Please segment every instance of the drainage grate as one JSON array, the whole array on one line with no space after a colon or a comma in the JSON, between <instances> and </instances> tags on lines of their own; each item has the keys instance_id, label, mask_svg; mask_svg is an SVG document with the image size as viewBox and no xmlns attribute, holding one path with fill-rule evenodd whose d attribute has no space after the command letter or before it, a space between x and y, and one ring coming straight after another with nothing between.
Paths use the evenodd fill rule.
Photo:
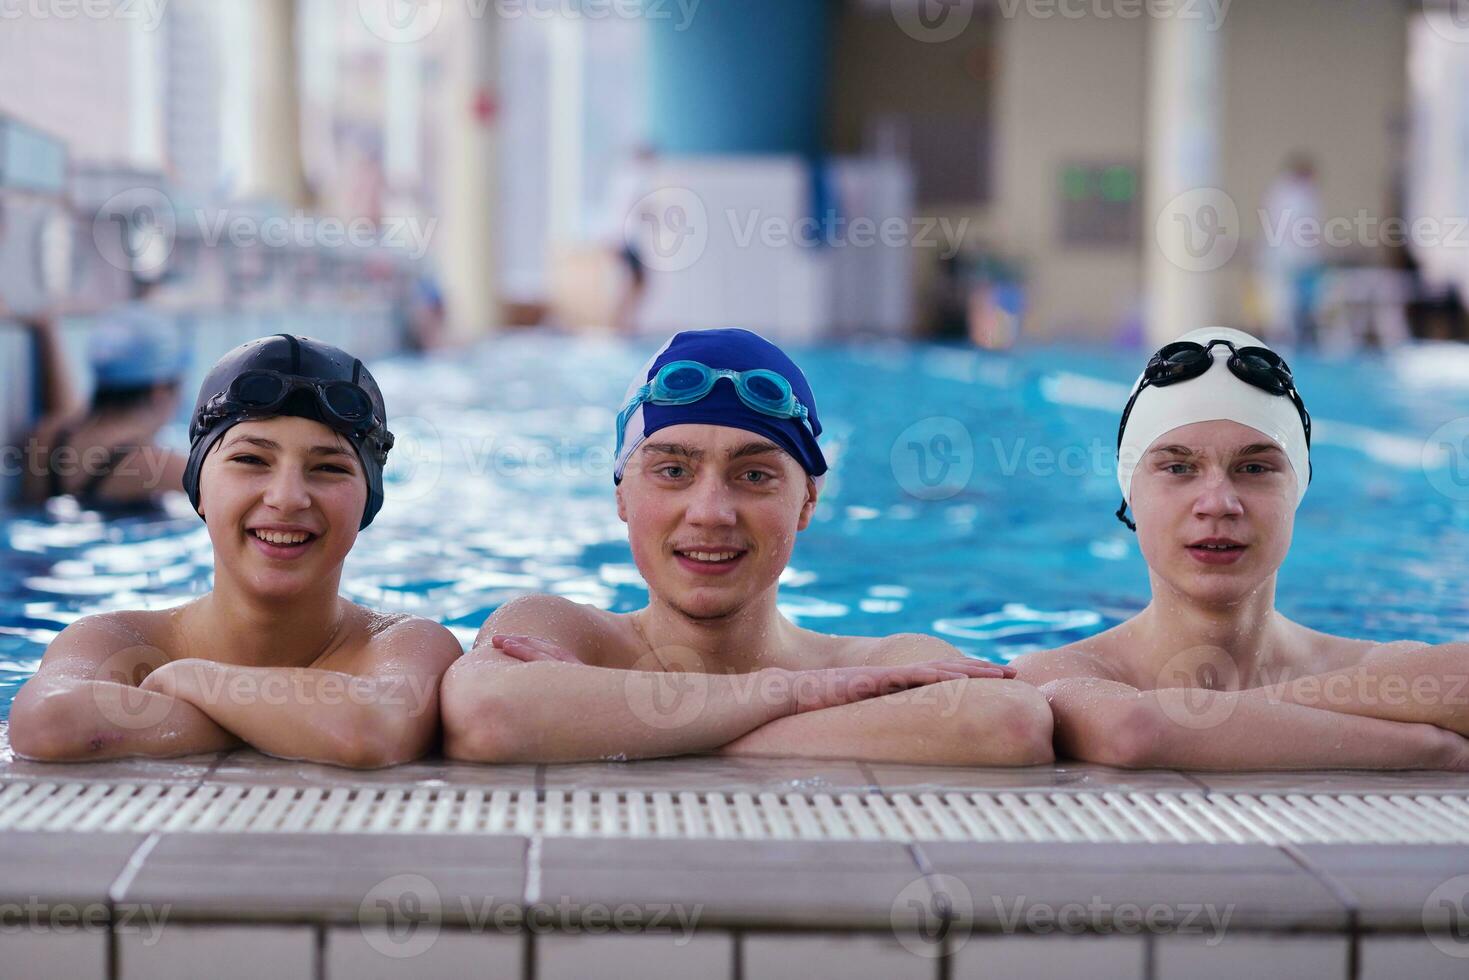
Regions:
<instances>
[{"instance_id":1,"label":"drainage grate","mask_svg":"<svg viewBox=\"0 0 1469 980\"><path fill-rule=\"evenodd\" d=\"M815 794L582 791L486 791L469 788L308 788L230 785L186 786L156 783L12 782L0 789L0 830L230 832L421 833L772 840L949 840L1014 842L1375 843L1469 844L1469 796L1439 795L1061 792L880 794Z\"/></svg>"}]
</instances>

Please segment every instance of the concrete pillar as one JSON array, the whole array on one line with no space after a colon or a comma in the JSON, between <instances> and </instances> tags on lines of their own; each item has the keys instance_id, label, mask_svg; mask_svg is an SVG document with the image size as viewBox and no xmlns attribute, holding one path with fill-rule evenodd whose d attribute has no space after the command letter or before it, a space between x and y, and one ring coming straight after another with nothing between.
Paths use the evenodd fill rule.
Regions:
<instances>
[{"instance_id":1,"label":"concrete pillar","mask_svg":"<svg viewBox=\"0 0 1469 980\"><path fill-rule=\"evenodd\" d=\"M471 4L443 4L443 22L436 28L449 38L444 50L439 154L439 223L434 243L451 333L461 337L472 337L496 329L501 323L498 242L495 232L498 182L500 23L499 16L470 17Z\"/></svg>"},{"instance_id":2,"label":"concrete pillar","mask_svg":"<svg viewBox=\"0 0 1469 980\"><path fill-rule=\"evenodd\" d=\"M251 0L255 5L253 82L252 91L253 148L248 193L280 202L290 207L305 207L308 196L301 153L299 88L296 37L296 0Z\"/></svg>"},{"instance_id":3,"label":"concrete pillar","mask_svg":"<svg viewBox=\"0 0 1469 980\"><path fill-rule=\"evenodd\" d=\"M575 241L583 236L585 187L583 177L585 110L586 61L585 20L579 17L560 17L549 24L549 67L550 113L547 121L550 151L548 165L551 233L554 241Z\"/></svg>"},{"instance_id":4,"label":"concrete pillar","mask_svg":"<svg viewBox=\"0 0 1469 980\"><path fill-rule=\"evenodd\" d=\"M1217 26L1193 17L1156 17L1150 19L1148 90L1148 128L1145 238L1146 328L1148 340L1158 346L1193 328L1214 324L1218 313L1218 271L1232 257L1240 239L1240 209L1219 187L1221 179L1220 147L1221 37Z\"/></svg>"}]
</instances>

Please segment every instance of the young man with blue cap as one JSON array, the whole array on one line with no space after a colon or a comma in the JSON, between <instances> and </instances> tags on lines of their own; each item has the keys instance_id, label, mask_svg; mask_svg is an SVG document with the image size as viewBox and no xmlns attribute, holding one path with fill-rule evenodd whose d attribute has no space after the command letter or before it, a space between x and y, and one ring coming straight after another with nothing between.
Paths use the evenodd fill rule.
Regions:
<instances>
[{"instance_id":1,"label":"young man with blue cap","mask_svg":"<svg viewBox=\"0 0 1469 980\"><path fill-rule=\"evenodd\" d=\"M1357 768L1469 768L1469 645L1380 644L1324 634L1291 621L1275 610L1276 575L1290 548L1295 513L1311 480L1310 419L1287 364L1255 338L1237 330L1206 327L1158 350L1136 383L1118 433L1118 478L1124 501L1116 516L1134 529L1150 572L1152 600L1142 612L1108 631L1057 650L1029 654L1015 661L1021 678L1042 686L1055 712L1057 754L1120 766L1207 769Z\"/></svg>"},{"instance_id":2,"label":"young man with blue cap","mask_svg":"<svg viewBox=\"0 0 1469 980\"><path fill-rule=\"evenodd\" d=\"M338 348L307 338L281 334L244 344L221 359L202 385L190 427L191 449L182 483L207 526L215 560L212 591L185 605L165 610L115 612L86 617L70 625L50 644L37 672L17 694L9 720L12 749L24 757L54 761L86 761L132 756L163 757L217 751L245 744L271 755L355 767L377 767L408 761L427 751L438 734L438 682L461 648L447 628L419 617L379 614L337 594L344 562L360 531L370 525L383 503L383 467L393 443L380 390L362 362Z\"/></svg>"},{"instance_id":3,"label":"young man with blue cap","mask_svg":"<svg viewBox=\"0 0 1469 980\"><path fill-rule=\"evenodd\" d=\"M618 515L627 524L633 557L649 588L649 605L632 613L611 613L549 595L524 596L501 607L487 621L473 650L449 670L442 695L446 753L473 762L538 762L646 758L692 753L763 756L802 756L948 764L1036 764L1051 760L1051 719L1037 690L1011 679L1011 669L975 661L931 636L846 637L798 628L777 609L777 585L800 531L809 525L827 469L815 399L801 370L775 345L743 329L679 333L635 376L618 419L615 476Z\"/></svg>"}]
</instances>

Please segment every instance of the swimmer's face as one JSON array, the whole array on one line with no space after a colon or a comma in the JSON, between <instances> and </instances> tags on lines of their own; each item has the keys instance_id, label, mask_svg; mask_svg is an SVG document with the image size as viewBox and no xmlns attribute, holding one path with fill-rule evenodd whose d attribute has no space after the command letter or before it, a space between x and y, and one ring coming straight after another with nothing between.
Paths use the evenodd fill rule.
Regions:
<instances>
[{"instance_id":1,"label":"swimmer's face","mask_svg":"<svg viewBox=\"0 0 1469 980\"><path fill-rule=\"evenodd\" d=\"M1296 477L1283 450L1256 430L1232 421L1201 422L1171 430L1152 444L1135 472L1132 488L1132 507L1140 546L1158 586L1158 578L1185 596L1213 605L1226 605L1241 601L1274 578L1290 547L1297 496Z\"/></svg>"},{"instance_id":2,"label":"swimmer's face","mask_svg":"<svg viewBox=\"0 0 1469 980\"><path fill-rule=\"evenodd\" d=\"M320 423L292 416L238 423L218 441L203 464L200 481L200 504L214 548L217 574L226 573L247 590L258 595L283 598L319 588L328 581L334 593L343 562L354 543L367 498L366 476L352 447L343 437Z\"/></svg>"},{"instance_id":3,"label":"swimmer's face","mask_svg":"<svg viewBox=\"0 0 1469 980\"><path fill-rule=\"evenodd\" d=\"M796 460L769 440L746 430L703 424L684 424L659 430L632 455L617 493L618 514L628 525L634 560L653 592L683 614L695 619L715 619L730 615L775 586L792 553L797 533L808 526L816 501L816 487Z\"/></svg>"}]
</instances>

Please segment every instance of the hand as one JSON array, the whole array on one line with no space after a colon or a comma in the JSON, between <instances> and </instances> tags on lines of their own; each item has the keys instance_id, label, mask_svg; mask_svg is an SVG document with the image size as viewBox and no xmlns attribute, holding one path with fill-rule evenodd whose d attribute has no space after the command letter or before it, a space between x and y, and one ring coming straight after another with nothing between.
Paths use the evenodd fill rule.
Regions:
<instances>
[{"instance_id":1,"label":"hand","mask_svg":"<svg viewBox=\"0 0 1469 980\"><path fill-rule=\"evenodd\" d=\"M951 658L903 665L835 668L788 672L795 714L847 704L953 680L974 679L1010 679L1016 676L1015 668L976 660Z\"/></svg>"},{"instance_id":2,"label":"hand","mask_svg":"<svg viewBox=\"0 0 1469 980\"><path fill-rule=\"evenodd\" d=\"M211 662L197 658L187 658L165 663L148 674L138 686L143 690L178 698L184 697L184 692L198 688L203 668Z\"/></svg>"},{"instance_id":3,"label":"hand","mask_svg":"<svg viewBox=\"0 0 1469 980\"><path fill-rule=\"evenodd\" d=\"M1437 743L1432 768L1461 772L1469 771L1469 740L1457 733L1429 725L1424 727L1434 729L1431 735Z\"/></svg>"},{"instance_id":4,"label":"hand","mask_svg":"<svg viewBox=\"0 0 1469 980\"><path fill-rule=\"evenodd\" d=\"M550 661L574 664L583 663L575 654L549 641L534 637L526 636L496 634L491 637L492 646L511 657L524 662Z\"/></svg>"}]
</instances>

